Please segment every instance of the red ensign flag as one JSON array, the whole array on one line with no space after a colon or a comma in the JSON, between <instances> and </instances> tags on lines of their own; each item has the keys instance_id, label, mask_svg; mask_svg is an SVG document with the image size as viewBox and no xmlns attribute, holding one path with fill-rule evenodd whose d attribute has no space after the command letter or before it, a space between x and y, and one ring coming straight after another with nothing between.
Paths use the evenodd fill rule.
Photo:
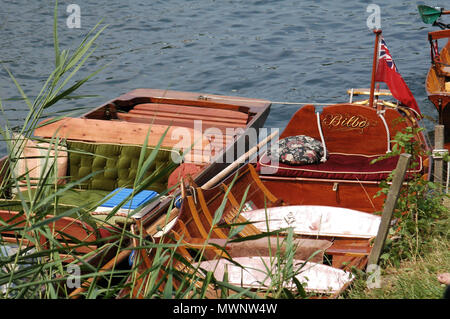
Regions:
<instances>
[{"instance_id":1,"label":"red ensign flag","mask_svg":"<svg viewBox=\"0 0 450 319\"><path fill-rule=\"evenodd\" d=\"M403 79L397 69L384 40L381 36L380 38L379 51L377 67L375 78L375 81L380 82L385 82L394 97L403 104L413 109L420 115L422 115L414 97Z\"/></svg>"}]
</instances>

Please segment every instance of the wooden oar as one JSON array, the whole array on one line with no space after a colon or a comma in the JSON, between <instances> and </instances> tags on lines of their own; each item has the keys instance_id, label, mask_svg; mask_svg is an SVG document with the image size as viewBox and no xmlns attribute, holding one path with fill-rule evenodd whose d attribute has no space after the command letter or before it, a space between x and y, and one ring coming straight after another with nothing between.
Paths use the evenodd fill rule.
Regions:
<instances>
[{"instance_id":1,"label":"wooden oar","mask_svg":"<svg viewBox=\"0 0 450 319\"><path fill-rule=\"evenodd\" d=\"M278 132L277 131L272 133L272 134L268 136L257 145L252 148L247 152L241 156L235 161L228 166L213 178L211 179L202 186L200 187L203 189L208 189L215 185L216 183L224 178L241 164L245 162L249 157L258 151L261 147L269 142Z\"/></svg>"}]
</instances>

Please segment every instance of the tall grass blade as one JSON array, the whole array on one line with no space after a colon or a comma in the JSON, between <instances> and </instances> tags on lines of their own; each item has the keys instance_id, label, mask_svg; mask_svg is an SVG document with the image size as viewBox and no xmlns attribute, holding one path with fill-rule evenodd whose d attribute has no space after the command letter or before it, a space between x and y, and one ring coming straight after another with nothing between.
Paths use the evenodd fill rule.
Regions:
<instances>
[{"instance_id":1,"label":"tall grass blade","mask_svg":"<svg viewBox=\"0 0 450 319\"><path fill-rule=\"evenodd\" d=\"M58 17L58 2L59 1L55 0L54 15L53 34L54 43L55 59L55 68L58 68L60 65L60 59L59 46L57 25Z\"/></svg>"},{"instance_id":2,"label":"tall grass blade","mask_svg":"<svg viewBox=\"0 0 450 319\"><path fill-rule=\"evenodd\" d=\"M32 104L27 96L18 82L14 76L6 66L4 66L4 68L7 72L14 83L19 92L24 100L28 106L31 111L33 109Z\"/></svg>"}]
</instances>

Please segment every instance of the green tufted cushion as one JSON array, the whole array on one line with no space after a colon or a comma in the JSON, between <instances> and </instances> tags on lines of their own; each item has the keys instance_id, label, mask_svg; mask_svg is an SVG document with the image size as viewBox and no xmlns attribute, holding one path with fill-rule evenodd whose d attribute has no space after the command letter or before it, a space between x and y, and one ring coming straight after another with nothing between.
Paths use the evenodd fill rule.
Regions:
<instances>
[{"instance_id":1,"label":"green tufted cushion","mask_svg":"<svg viewBox=\"0 0 450 319\"><path fill-rule=\"evenodd\" d=\"M90 143L84 142L68 141L69 157L69 174L72 181L76 181L96 171L101 171L80 185L82 189L91 189L111 191L119 187L132 187L135 179L139 161L141 147L132 145ZM172 157L175 151L160 149L155 159L145 174L146 177L167 167L173 168L156 181L146 188L160 193L167 188L167 180L172 170L176 167L173 162ZM150 155L154 148L148 148L145 155L145 159Z\"/></svg>"}]
</instances>

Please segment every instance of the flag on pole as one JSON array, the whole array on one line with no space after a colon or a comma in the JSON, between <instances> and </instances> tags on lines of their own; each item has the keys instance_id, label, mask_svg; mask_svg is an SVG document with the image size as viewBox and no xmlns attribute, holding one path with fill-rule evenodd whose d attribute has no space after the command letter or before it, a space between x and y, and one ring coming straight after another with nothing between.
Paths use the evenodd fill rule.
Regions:
<instances>
[{"instance_id":1,"label":"flag on pole","mask_svg":"<svg viewBox=\"0 0 450 319\"><path fill-rule=\"evenodd\" d=\"M400 102L408 107L414 109L421 116L421 112L413 95L405 82L401 76L395 64L384 40L382 36L380 36L380 41L379 46L377 68L376 70L375 81L380 82L385 82L389 88L393 96Z\"/></svg>"}]
</instances>

